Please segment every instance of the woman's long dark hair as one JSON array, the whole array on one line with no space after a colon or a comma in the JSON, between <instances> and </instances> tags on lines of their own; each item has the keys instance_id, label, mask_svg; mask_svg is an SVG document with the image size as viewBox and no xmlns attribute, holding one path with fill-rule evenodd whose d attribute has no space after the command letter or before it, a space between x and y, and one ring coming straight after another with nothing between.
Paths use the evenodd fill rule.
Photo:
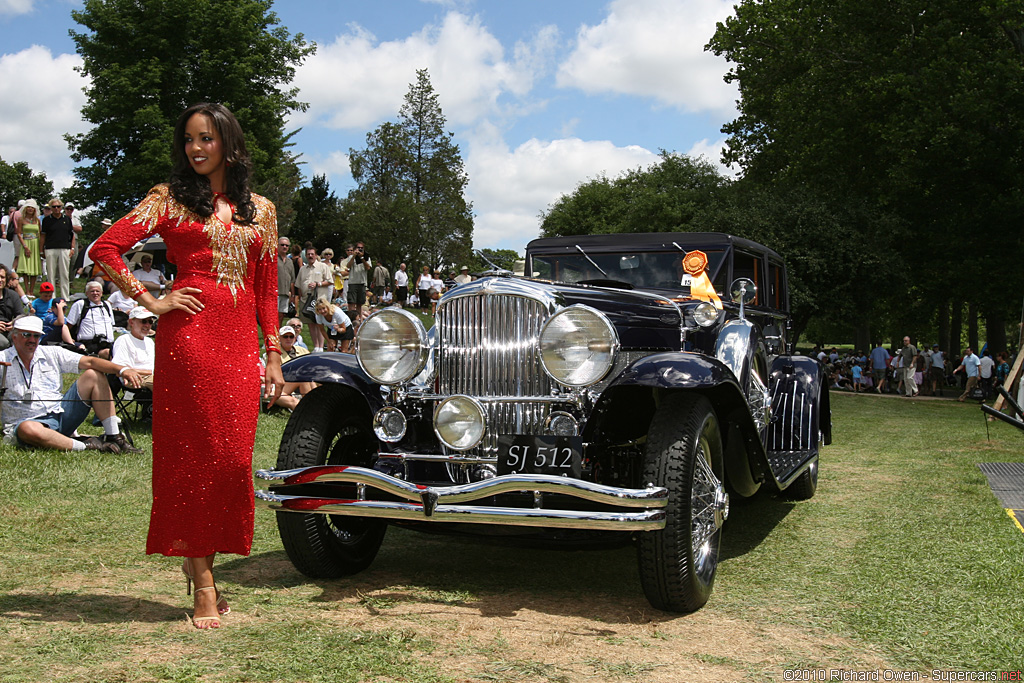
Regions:
<instances>
[{"instance_id":1,"label":"woman's long dark hair","mask_svg":"<svg viewBox=\"0 0 1024 683\"><path fill-rule=\"evenodd\" d=\"M235 214L239 222L246 224L253 222L255 211L249 187L251 164L240 125L230 110L220 104L203 102L192 105L180 115L174 130L173 165L170 178L170 191L173 198L201 217L206 218L214 213L214 195L208 179L193 169L185 151L185 130L188 120L197 113L206 115L211 119L221 138L224 157L227 164L226 173L226 195L235 205Z\"/></svg>"}]
</instances>

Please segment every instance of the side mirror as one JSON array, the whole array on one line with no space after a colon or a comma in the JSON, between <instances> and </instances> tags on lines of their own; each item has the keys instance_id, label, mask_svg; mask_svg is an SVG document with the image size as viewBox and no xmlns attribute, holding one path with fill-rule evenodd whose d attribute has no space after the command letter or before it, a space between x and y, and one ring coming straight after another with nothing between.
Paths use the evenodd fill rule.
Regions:
<instances>
[{"instance_id":1,"label":"side mirror","mask_svg":"<svg viewBox=\"0 0 1024 683\"><path fill-rule=\"evenodd\" d=\"M730 292L730 298L734 303L749 304L755 299L757 291L757 286L753 281L747 278L738 278L731 283Z\"/></svg>"},{"instance_id":2,"label":"side mirror","mask_svg":"<svg viewBox=\"0 0 1024 683\"><path fill-rule=\"evenodd\" d=\"M744 320L745 314L744 305L750 303L755 299L757 291L757 286L753 281L747 278L739 278L734 280L730 288L730 294L732 301L740 305L739 318Z\"/></svg>"}]
</instances>

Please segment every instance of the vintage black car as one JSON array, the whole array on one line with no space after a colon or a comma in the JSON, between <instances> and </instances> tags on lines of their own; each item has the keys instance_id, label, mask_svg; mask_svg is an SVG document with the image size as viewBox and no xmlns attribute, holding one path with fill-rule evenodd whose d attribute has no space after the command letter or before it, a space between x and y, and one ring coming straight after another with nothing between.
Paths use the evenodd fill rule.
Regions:
<instances>
[{"instance_id":1,"label":"vintage black car","mask_svg":"<svg viewBox=\"0 0 1024 683\"><path fill-rule=\"evenodd\" d=\"M828 384L817 360L792 354L789 340L785 262L776 252L748 240L717 233L658 233L537 239L528 245L524 278L500 272L460 286L440 297L434 326L428 330L413 313L394 307L376 312L359 327L355 355L313 354L286 363L285 379L322 383L302 400L286 426L275 470L257 473L271 488L257 492L258 501L275 511L286 553L302 573L322 579L360 572L372 563L389 524L574 546L635 542L643 588L652 606L669 611L693 611L708 601L719 560L719 543L731 496L749 497L763 488L796 499L810 498L816 489L820 446L831 441Z\"/></svg>"}]
</instances>

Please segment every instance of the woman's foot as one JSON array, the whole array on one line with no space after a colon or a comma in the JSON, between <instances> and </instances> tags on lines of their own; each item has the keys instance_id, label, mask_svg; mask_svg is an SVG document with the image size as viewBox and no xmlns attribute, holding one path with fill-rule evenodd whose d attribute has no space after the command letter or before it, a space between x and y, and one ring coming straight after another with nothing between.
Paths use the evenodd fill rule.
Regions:
<instances>
[{"instance_id":1,"label":"woman's foot","mask_svg":"<svg viewBox=\"0 0 1024 683\"><path fill-rule=\"evenodd\" d=\"M215 586L208 586L206 587L197 587L194 592L194 610L192 621L195 628L202 630L220 628L220 618L217 612L217 591Z\"/></svg>"},{"instance_id":2,"label":"woman's foot","mask_svg":"<svg viewBox=\"0 0 1024 683\"><path fill-rule=\"evenodd\" d=\"M187 590L186 595L192 595L192 587L193 576L191 568L190 558L185 558L182 565L182 571L186 578L187 584ZM217 600L217 608L219 614L224 615L231 612L230 606L223 594L218 589L216 594Z\"/></svg>"}]
</instances>

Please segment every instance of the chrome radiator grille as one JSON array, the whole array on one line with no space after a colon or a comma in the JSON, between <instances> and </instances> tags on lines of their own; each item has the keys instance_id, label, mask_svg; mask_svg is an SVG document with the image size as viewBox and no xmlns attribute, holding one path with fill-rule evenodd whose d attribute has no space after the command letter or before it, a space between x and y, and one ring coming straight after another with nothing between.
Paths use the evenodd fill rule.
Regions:
<instances>
[{"instance_id":1,"label":"chrome radiator grille","mask_svg":"<svg viewBox=\"0 0 1024 683\"><path fill-rule=\"evenodd\" d=\"M551 381L541 367L537 339L549 313L542 302L521 296L481 293L449 299L439 304L436 324L439 337L438 390L443 394L461 394L474 397L544 397L550 395ZM549 410L547 403L497 401L482 403L487 411L488 429L481 446L468 453L489 456L496 454L497 436L501 434L540 434Z\"/></svg>"}]
</instances>

